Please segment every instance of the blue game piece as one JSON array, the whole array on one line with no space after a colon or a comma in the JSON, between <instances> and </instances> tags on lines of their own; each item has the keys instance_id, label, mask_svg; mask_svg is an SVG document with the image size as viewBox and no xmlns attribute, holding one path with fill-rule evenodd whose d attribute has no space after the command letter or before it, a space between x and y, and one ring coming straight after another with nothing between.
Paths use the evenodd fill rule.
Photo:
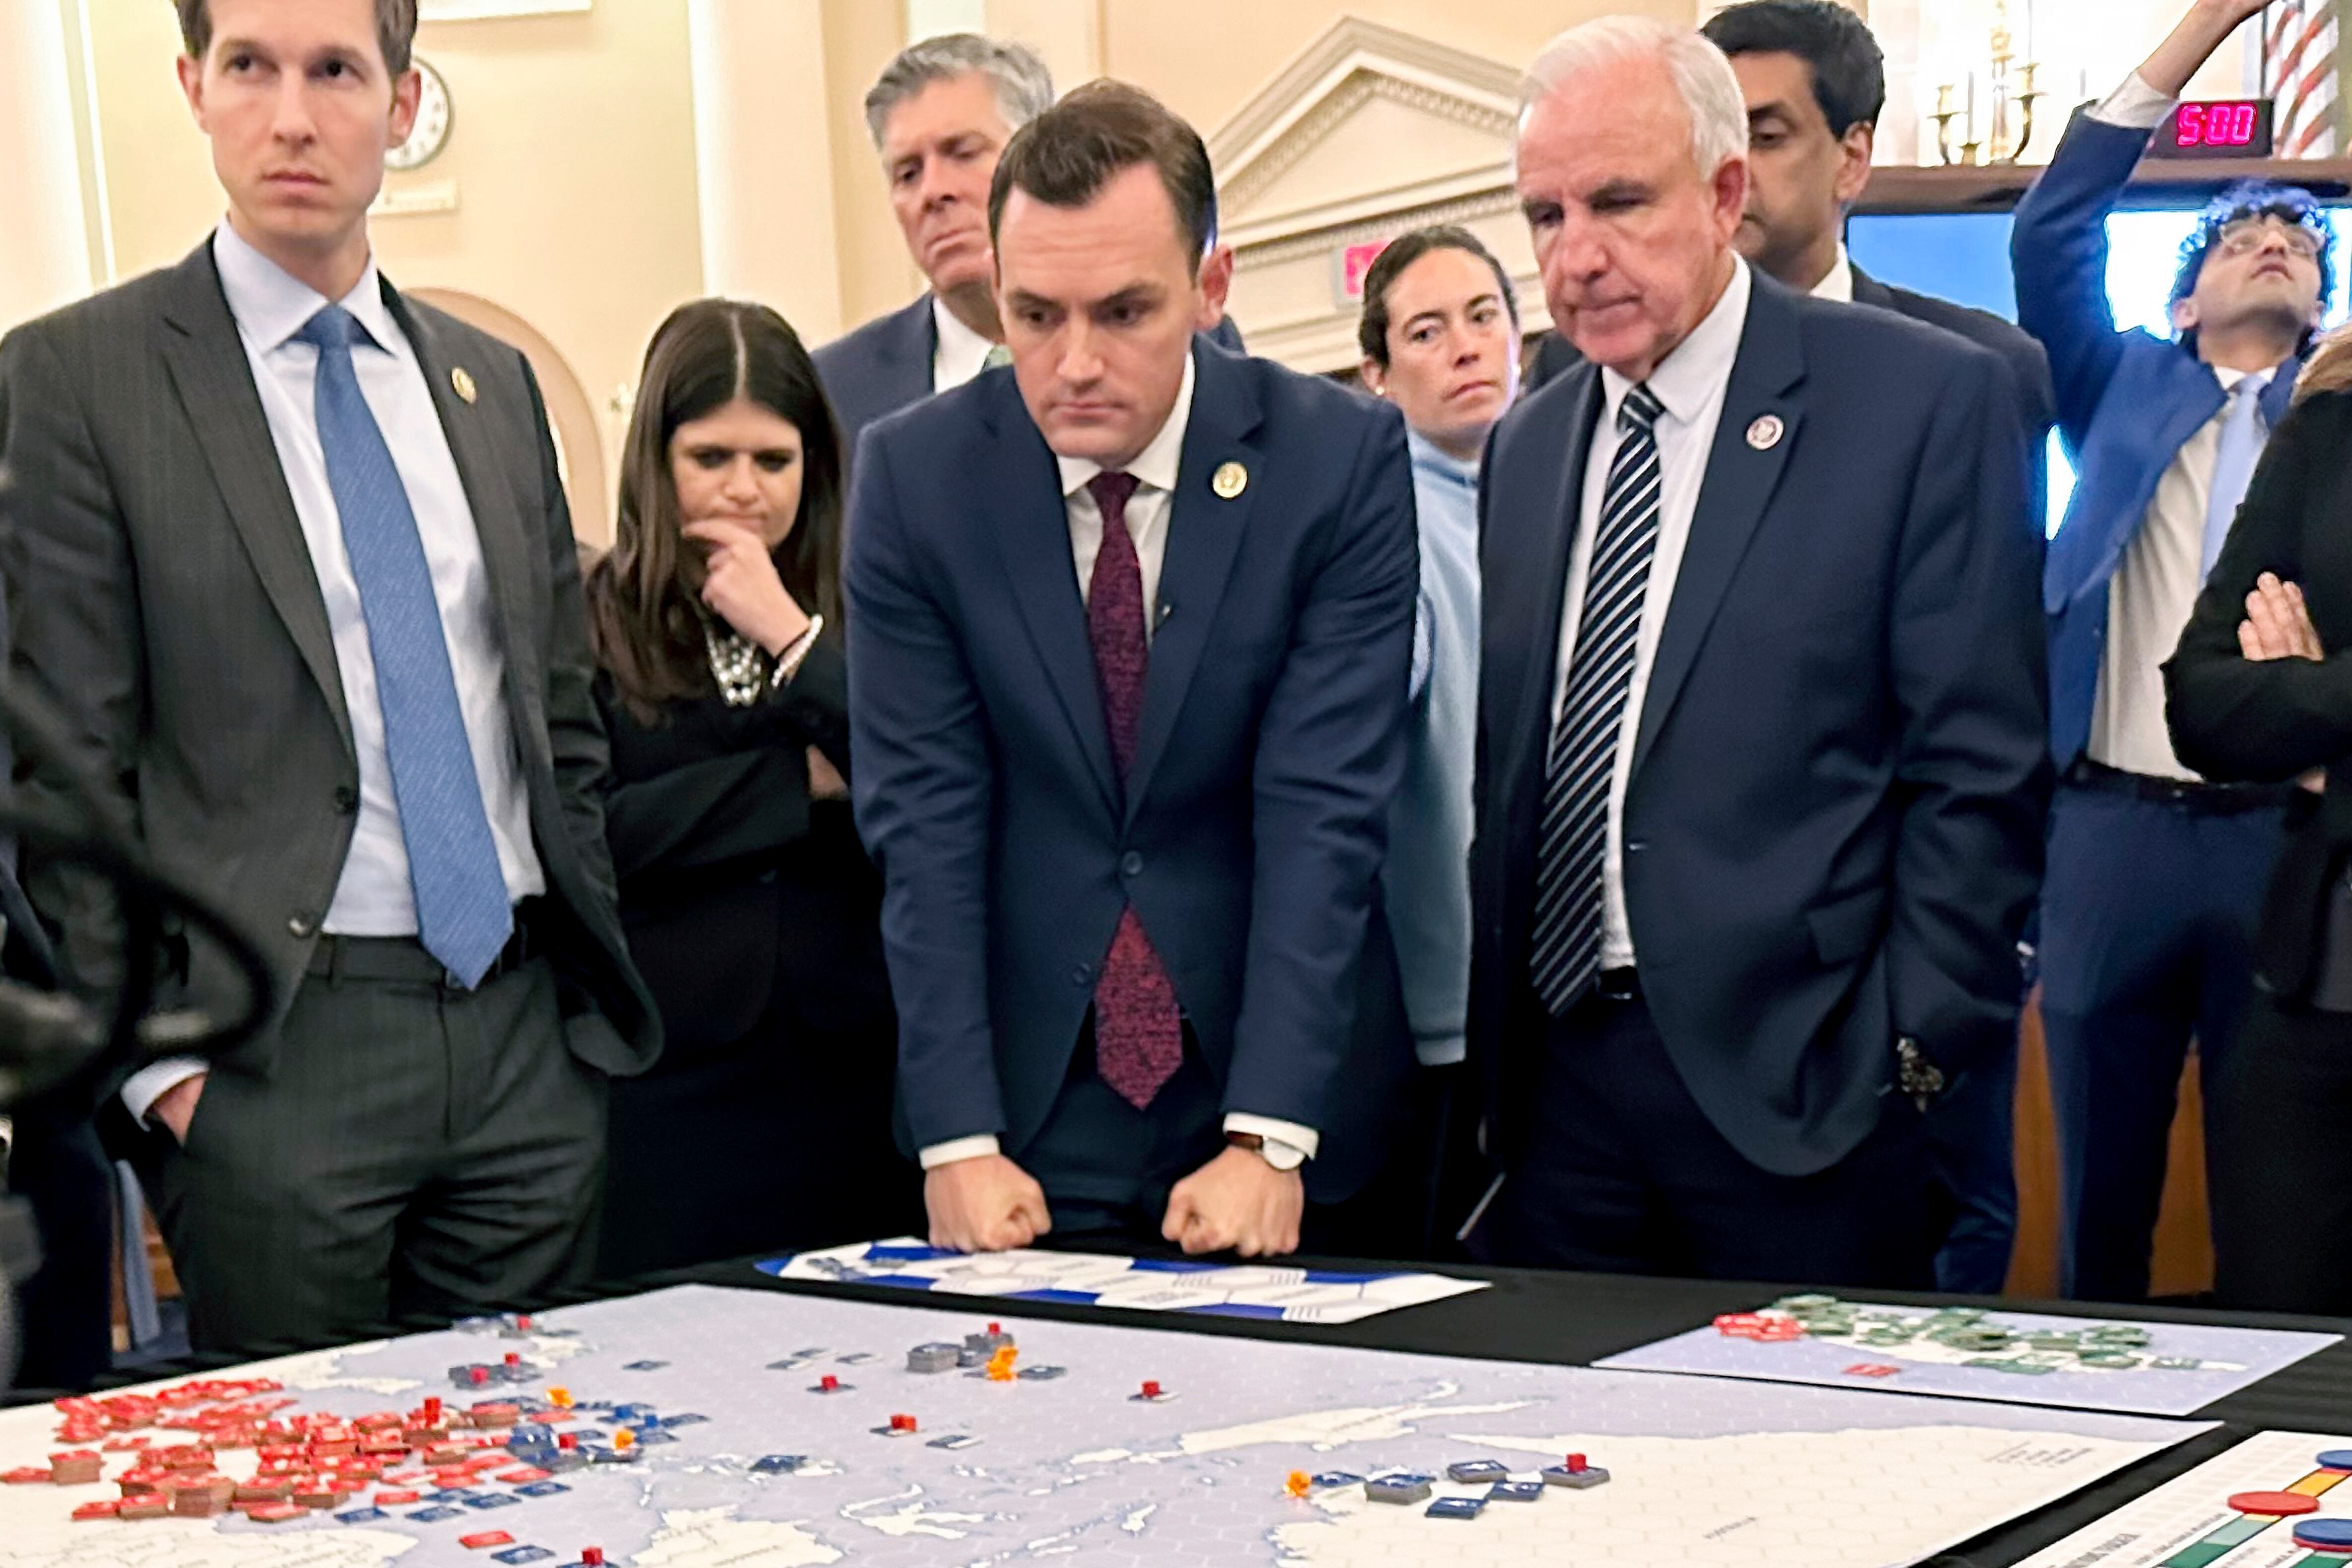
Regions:
<instances>
[{"instance_id":1,"label":"blue game piece","mask_svg":"<svg viewBox=\"0 0 2352 1568\"><path fill-rule=\"evenodd\" d=\"M1341 1488L1362 1484L1363 1477L1345 1472L1322 1472L1312 1476L1312 1484L1318 1488Z\"/></svg>"},{"instance_id":2,"label":"blue game piece","mask_svg":"<svg viewBox=\"0 0 2352 1568\"><path fill-rule=\"evenodd\" d=\"M335 1518L341 1522L354 1525L380 1521L388 1517L385 1510L376 1508L364 1508L334 1514Z\"/></svg>"},{"instance_id":3,"label":"blue game piece","mask_svg":"<svg viewBox=\"0 0 2352 1568\"><path fill-rule=\"evenodd\" d=\"M642 1360L623 1364L622 1370L635 1372L645 1372L660 1369L671 1363L663 1360Z\"/></svg>"},{"instance_id":4,"label":"blue game piece","mask_svg":"<svg viewBox=\"0 0 2352 1568\"><path fill-rule=\"evenodd\" d=\"M1538 1501L1544 1498L1546 1488L1541 1482L1507 1481L1496 1482L1486 1493L1486 1500L1525 1502Z\"/></svg>"},{"instance_id":5,"label":"blue game piece","mask_svg":"<svg viewBox=\"0 0 2352 1568\"><path fill-rule=\"evenodd\" d=\"M756 1460L749 1467L753 1473L767 1474L788 1474L795 1472L808 1462L804 1455L770 1454Z\"/></svg>"},{"instance_id":6,"label":"blue game piece","mask_svg":"<svg viewBox=\"0 0 2352 1568\"><path fill-rule=\"evenodd\" d=\"M2299 1521L2294 1525L2293 1541L2297 1546L2322 1552L2352 1548L2352 1518L2332 1517L2328 1518L2310 1518Z\"/></svg>"},{"instance_id":7,"label":"blue game piece","mask_svg":"<svg viewBox=\"0 0 2352 1568\"><path fill-rule=\"evenodd\" d=\"M1442 1498L1431 1503L1424 1512L1427 1517L1441 1519L1475 1520L1484 1510L1485 1500L1476 1498Z\"/></svg>"},{"instance_id":8,"label":"blue game piece","mask_svg":"<svg viewBox=\"0 0 2352 1568\"><path fill-rule=\"evenodd\" d=\"M646 1446L675 1443L678 1440L676 1434L656 1426L649 1426L637 1429L639 1446Z\"/></svg>"},{"instance_id":9,"label":"blue game piece","mask_svg":"<svg viewBox=\"0 0 2352 1568\"><path fill-rule=\"evenodd\" d=\"M491 1553L492 1559L501 1563L516 1565L543 1561L555 1555L550 1550L535 1545L520 1545Z\"/></svg>"},{"instance_id":10,"label":"blue game piece","mask_svg":"<svg viewBox=\"0 0 2352 1568\"><path fill-rule=\"evenodd\" d=\"M517 1487L515 1490L517 1495L530 1498L539 1498L564 1493L571 1489L567 1485L552 1480L543 1480Z\"/></svg>"},{"instance_id":11,"label":"blue game piece","mask_svg":"<svg viewBox=\"0 0 2352 1568\"><path fill-rule=\"evenodd\" d=\"M688 1412L667 1417L663 1422L666 1427L673 1428L707 1423L710 1419L707 1415L698 1413Z\"/></svg>"},{"instance_id":12,"label":"blue game piece","mask_svg":"<svg viewBox=\"0 0 2352 1568\"><path fill-rule=\"evenodd\" d=\"M464 1507L479 1510L484 1510L517 1505L520 1500L518 1497L506 1493L484 1493L464 1499Z\"/></svg>"},{"instance_id":13,"label":"blue game piece","mask_svg":"<svg viewBox=\"0 0 2352 1568\"><path fill-rule=\"evenodd\" d=\"M1490 1458L1453 1462L1447 1468L1448 1478L1456 1482L1468 1483L1499 1481L1507 1478L1509 1473L1507 1466Z\"/></svg>"},{"instance_id":14,"label":"blue game piece","mask_svg":"<svg viewBox=\"0 0 2352 1568\"><path fill-rule=\"evenodd\" d=\"M2323 1451L2317 1458L2317 1463L2320 1468L2335 1471L2352 1473L2352 1449Z\"/></svg>"},{"instance_id":15,"label":"blue game piece","mask_svg":"<svg viewBox=\"0 0 2352 1568\"><path fill-rule=\"evenodd\" d=\"M437 1505L404 1516L408 1520L415 1522L434 1522L464 1516L464 1509Z\"/></svg>"},{"instance_id":16,"label":"blue game piece","mask_svg":"<svg viewBox=\"0 0 2352 1568\"><path fill-rule=\"evenodd\" d=\"M435 1504L446 1504L462 1503L474 1495L470 1489L458 1488L439 1489L424 1494L424 1500Z\"/></svg>"}]
</instances>

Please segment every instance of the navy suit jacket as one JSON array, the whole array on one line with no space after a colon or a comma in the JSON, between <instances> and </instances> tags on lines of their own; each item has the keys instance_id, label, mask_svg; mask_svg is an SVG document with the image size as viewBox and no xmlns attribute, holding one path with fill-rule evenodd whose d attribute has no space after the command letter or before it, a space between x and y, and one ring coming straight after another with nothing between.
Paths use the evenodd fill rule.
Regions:
<instances>
[{"instance_id":1,"label":"navy suit jacket","mask_svg":"<svg viewBox=\"0 0 2352 1568\"><path fill-rule=\"evenodd\" d=\"M1413 498L1403 426L1394 411L1328 383L1195 343L1196 384L1170 525L1136 758L1123 790L1112 764L1056 464L1004 369L919 405L869 431L854 470L845 574L856 807L862 836L885 876L884 939L899 1018L901 1106L914 1147L992 1131L1016 1160L1060 1093L1115 927L1130 900L1161 957L1224 1107L1318 1129L1323 1145L1307 1173L1312 1196L1341 1198L1370 1173L1411 1050L1379 903L1389 810L1402 776L1417 565ZM1211 478L1238 464L1247 488L1223 499Z\"/></svg>"},{"instance_id":2,"label":"navy suit jacket","mask_svg":"<svg viewBox=\"0 0 2352 1568\"><path fill-rule=\"evenodd\" d=\"M1777 1174L1805 1174L1833 1164L1874 1127L1906 1036L1952 1074L2009 1047L2020 1001L2015 942L2037 889L2048 781L2035 542L2018 525L2022 447L2008 375L1990 352L1890 313L1802 299L1759 276L1637 728L1623 825L1625 893L1645 998L1676 1068L1713 1123L1747 1159ZM1470 1031L1506 1152L1515 1147L1546 1028L1529 982L1537 843L1566 576L1602 386L1589 364L1520 404L1491 438L1482 497L1484 601Z\"/></svg>"},{"instance_id":3,"label":"navy suit jacket","mask_svg":"<svg viewBox=\"0 0 2352 1568\"><path fill-rule=\"evenodd\" d=\"M2078 115L2051 161L2018 206L2011 245L2021 325L2044 344L2053 374L2059 429L2078 471L2076 487L2064 521L2050 544L2042 587L2051 641L2051 749L2061 769L2072 764L2087 745L2107 625L2107 587L2179 447L2221 411L2226 397L2213 371L2183 344L2139 331L2117 331L2106 290L2108 251L2105 223L2145 151L2149 132L2107 124ZM2272 429L2286 417L2300 364L2299 358L2275 374L2260 399Z\"/></svg>"},{"instance_id":4,"label":"navy suit jacket","mask_svg":"<svg viewBox=\"0 0 2352 1568\"><path fill-rule=\"evenodd\" d=\"M815 351L812 356L823 386L853 450L866 426L931 395L933 367L938 338L931 295L927 292L909 305L867 323ZM1237 354L1244 351L1241 335L1228 317L1204 336L1219 346Z\"/></svg>"}]
</instances>

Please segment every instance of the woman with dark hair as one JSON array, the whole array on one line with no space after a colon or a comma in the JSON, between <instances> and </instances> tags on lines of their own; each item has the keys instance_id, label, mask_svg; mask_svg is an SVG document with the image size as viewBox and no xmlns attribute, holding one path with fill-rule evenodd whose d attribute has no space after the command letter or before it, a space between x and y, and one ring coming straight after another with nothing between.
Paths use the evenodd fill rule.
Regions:
<instances>
[{"instance_id":1,"label":"woman with dark hair","mask_svg":"<svg viewBox=\"0 0 2352 1568\"><path fill-rule=\"evenodd\" d=\"M2219 1298L2231 1308L2342 1316L2352 1313L2352 337L2338 336L2315 354L2297 385L2294 407L2273 435L2167 672L2170 735L2182 760L2210 779L2298 785L2263 911L2252 1003L2220 1078L2209 1163Z\"/></svg>"},{"instance_id":2,"label":"woman with dark hair","mask_svg":"<svg viewBox=\"0 0 2352 1568\"><path fill-rule=\"evenodd\" d=\"M896 1233L918 1213L914 1168L896 1153L889 1127L895 1028L879 943L879 881L856 840L844 783L850 766L838 585L845 480L842 440L806 352L789 324L766 307L710 299L675 310L652 339L626 439L614 544L585 577L599 703L611 738L613 775L606 821L632 952L661 1007L668 1045L652 1073L614 1084L600 1270L608 1276Z\"/></svg>"}]
</instances>

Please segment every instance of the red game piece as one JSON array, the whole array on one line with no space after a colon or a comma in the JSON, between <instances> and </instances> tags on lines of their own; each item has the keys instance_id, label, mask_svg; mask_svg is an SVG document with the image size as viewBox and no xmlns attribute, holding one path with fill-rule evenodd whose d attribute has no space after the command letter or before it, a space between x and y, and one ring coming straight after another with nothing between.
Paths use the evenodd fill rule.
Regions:
<instances>
[{"instance_id":1,"label":"red game piece","mask_svg":"<svg viewBox=\"0 0 2352 1568\"><path fill-rule=\"evenodd\" d=\"M1141 1384L1139 1398L1149 1401L1155 1401L1164 1397L1162 1384L1157 1380L1146 1380Z\"/></svg>"},{"instance_id":2,"label":"red game piece","mask_svg":"<svg viewBox=\"0 0 2352 1568\"><path fill-rule=\"evenodd\" d=\"M421 1493L412 1489L397 1489L378 1491L374 1497L374 1504L381 1509L413 1504L420 1500Z\"/></svg>"},{"instance_id":3,"label":"red game piece","mask_svg":"<svg viewBox=\"0 0 2352 1568\"><path fill-rule=\"evenodd\" d=\"M2321 1505L2316 1498L2301 1493L2282 1491L2256 1491L2234 1495L2228 1500L2228 1506L2234 1510L2248 1515L2284 1517L2298 1517L2317 1512Z\"/></svg>"},{"instance_id":4,"label":"red game piece","mask_svg":"<svg viewBox=\"0 0 2352 1568\"><path fill-rule=\"evenodd\" d=\"M889 1428L894 1431L912 1432L917 1430L917 1421L915 1416L910 1414L894 1414L889 1418Z\"/></svg>"},{"instance_id":5,"label":"red game piece","mask_svg":"<svg viewBox=\"0 0 2352 1568\"><path fill-rule=\"evenodd\" d=\"M510 1533L503 1531L487 1531L459 1537L459 1544L470 1550L479 1550L495 1546L512 1545L514 1539Z\"/></svg>"},{"instance_id":6,"label":"red game piece","mask_svg":"<svg viewBox=\"0 0 2352 1568\"><path fill-rule=\"evenodd\" d=\"M268 1502L256 1504L244 1510L247 1519L258 1523L281 1523L306 1517L310 1510L290 1502Z\"/></svg>"},{"instance_id":7,"label":"red game piece","mask_svg":"<svg viewBox=\"0 0 2352 1568\"><path fill-rule=\"evenodd\" d=\"M576 1450L578 1444L578 1437L576 1434L566 1432L558 1435L558 1446L560 1450L567 1451Z\"/></svg>"},{"instance_id":8,"label":"red game piece","mask_svg":"<svg viewBox=\"0 0 2352 1568\"><path fill-rule=\"evenodd\" d=\"M580 1562L581 1568L601 1568L604 1562L604 1553L601 1547L590 1546L583 1548Z\"/></svg>"},{"instance_id":9,"label":"red game piece","mask_svg":"<svg viewBox=\"0 0 2352 1568\"><path fill-rule=\"evenodd\" d=\"M151 1491L127 1495L119 1501L119 1517L127 1520L144 1520L164 1517L169 1511L169 1504L162 1494Z\"/></svg>"},{"instance_id":10,"label":"red game piece","mask_svg":"<svg viewBox=\"0 0 2352 1568\"><path fill-rule=\"evenodd\" d=\"M47 1467L23 1467L0 1472L0 1483L14 1485L35 1484L47 1484L52 1480L52 1470Z\"/></svg>"},{"instance_id":11,"label":"red game piece","mask_svg":"<svg viewBox=\"0 0 2352 1568\"><path fill-rule=\"evenodd\" d=\"M72 1510L71 1517L76 1521L112 1519L118 1517L121 1505L120 1500L98 1500L79 1504Z\"/></svg>"},{"instance_id":12,"label":"red game piece","mask_svg":"<svg viewBox=\"0 0 2352 1568\"><path fill-rule=\"evenodd\" d=\"M1892 1364L1865 1363L1853 1365L1844 1369L1847 1375L1874 1378L1885 1378L1898 1375L1900 1367Z\"/></svg>"},{"instance_id":13,"label":"red game piece","mask_svg":"<svg viewBox=\"0 0 2352 1568\"><path fill-rule=\"evenodd\" d=\"M820 1376L820 1391L828 1394L837 1392L840 1387L839 1380L836 1374L826 1373Z\"/></svg>"},{"instance_id":14,"label":"red game piece","mask_svg":"<svg viewBox=\"0 0 2352 1568\"><path fill-rule=\"evenodd\" d=\"M1587 1456L1581 1453L1570 1453L1565 1456L1564 1468L1570 1474L1580 1474L1585 1472L1589 1467Z\"/></svg>"},{"instance_id":15,"label":"red game piece","mask_svg":"<svg viewBox=\"0 0 2352 1568\"><path fill-rule=\"evenodd\" d=\"M551 1479L551 1471L532 1467L520 1468L500 1473L495 1479L503 1484L517 1485L531 1484Z\"/></svg>"}]
</instances>

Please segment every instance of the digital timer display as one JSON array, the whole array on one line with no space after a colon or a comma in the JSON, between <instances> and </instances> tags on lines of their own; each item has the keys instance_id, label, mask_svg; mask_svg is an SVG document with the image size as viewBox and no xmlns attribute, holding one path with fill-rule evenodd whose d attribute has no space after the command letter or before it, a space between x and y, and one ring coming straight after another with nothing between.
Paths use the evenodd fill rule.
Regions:
<instances>
[{"instance_id":1,"label":"digital timer display","mask_svg":"<svg viewBox=\"0 0 2352 1568\"><path fill-rule=\"evenodd\" d=\"M2169 159L2257 159L2269 157L2273 151L2273 102L2269 100L2182 101L2158 130L2148 151L2151 157Z\"/></svg>"}]
</instances>

